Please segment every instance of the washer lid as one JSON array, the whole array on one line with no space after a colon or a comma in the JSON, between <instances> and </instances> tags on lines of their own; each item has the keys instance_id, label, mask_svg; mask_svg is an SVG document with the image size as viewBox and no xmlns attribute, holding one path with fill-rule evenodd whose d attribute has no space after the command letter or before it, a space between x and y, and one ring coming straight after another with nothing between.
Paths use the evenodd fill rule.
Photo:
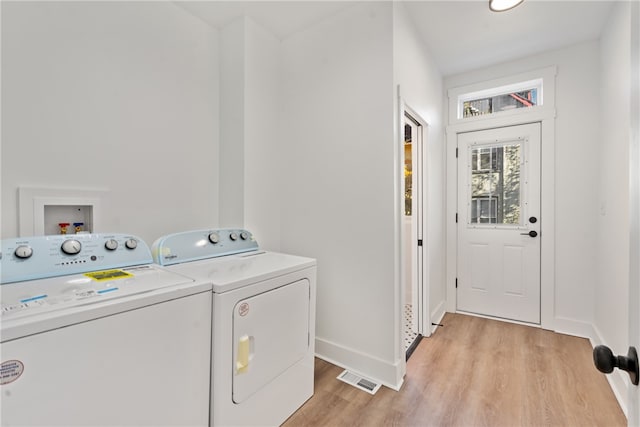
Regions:
<instances>
[{"instance_id":1,"label":"washer lid","mask_svg":"<svg viewBox=\"0 0 640 427\"><path fill-rule=\"evenodd\" d=\"M194 280L151 264L119 269L104 270L53 278L6 284L2 286L1 304L2 310L2 341L67 325L128 310L182 296L210 290L210 286L194 286Z\"/></svg>"},{"instance_id":2,"label":"washer lid","mask_svg":"<svg viewBox=\"0 0 640 427\"><path fill-rule=\"evenodd\" d=\"M212 285L214 293L220 293L225 292L300 270L316 266L316 259L274 252L254 251L239 254L175 265L168 268L200 281L209 281Z\"/></svg>"}]
</instances>

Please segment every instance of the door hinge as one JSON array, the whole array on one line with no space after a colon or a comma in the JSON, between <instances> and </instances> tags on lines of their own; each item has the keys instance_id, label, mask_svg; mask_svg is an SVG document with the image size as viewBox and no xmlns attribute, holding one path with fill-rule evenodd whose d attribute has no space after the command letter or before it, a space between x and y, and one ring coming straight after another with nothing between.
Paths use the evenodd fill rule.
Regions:
<instances>
[{"instance_id":1,"label":"door hinge","mask_svg":"<svg viewBox=\"0 0 640 427\"><path fill-rule=\"evenodd\" d=\"M458 278L456 278L455 281L455 286L457 290L458 287Z\"/></svg>"},{"instance_id":2,"label":"door hinge","mask_svg":"<svg viewBox=\"0 0 640 427\"><path fill-rule=\"evenodd\" d=\"M418 245L419 247L423 246L423 241L422 239L418 239Z\"/></svg>"},{"instance_id":3,"label":"door hinge","mask_svg":"<svg viewBox=\"0 0 640 427\"><path fill-rule=\"evenodd\" d=\"M456 158L458 158L458 149L456 146Z\"/></svg>"},{"instance_id":4,"label":"door hinge","mask_svg":"<svg viewBox=\"0 0 640 427\"><path fill-rule=\"evenodd\" d=\"M455 222L458 223L458 213L456 213L455 216Z\"/></svg>"}]
</instances>

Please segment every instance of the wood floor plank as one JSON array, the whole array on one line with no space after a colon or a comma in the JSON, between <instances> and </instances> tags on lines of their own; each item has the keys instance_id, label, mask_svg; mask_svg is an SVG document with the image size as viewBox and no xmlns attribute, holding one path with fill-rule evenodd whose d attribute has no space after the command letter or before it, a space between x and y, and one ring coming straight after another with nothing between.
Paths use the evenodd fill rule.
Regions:
<instances>
[{"instance_id":1,"label":"wood floor plank","mask_svg":"<svg viewBox=\"0 0 640 427\"><path fill-rule=\"evenodd\" d=\"M336 379L343 369L316 358L316 383L314 396L284 423L283 427L348 426L550 426L626 426L627 421L604 376L594 368L588 340L530 327L465 315L447 313L442 322L445 326L419 344L408 363L405 382L399 392L382 387L374 397Z\"/></svg>"}]
</instances>

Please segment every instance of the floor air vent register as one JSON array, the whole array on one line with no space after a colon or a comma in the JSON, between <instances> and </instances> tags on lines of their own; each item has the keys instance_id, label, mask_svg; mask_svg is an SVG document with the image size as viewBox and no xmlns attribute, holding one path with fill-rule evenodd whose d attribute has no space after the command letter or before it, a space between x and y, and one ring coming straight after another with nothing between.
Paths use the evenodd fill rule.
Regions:
<instances>
[{"instance_id":1,"label":"floor air vent register","mask_svg":"<svg viewBox=\"0 0 640 427\"><path fill-rule=\"evenodd\" d=\"M340 380L355 387L368 393L373 395L377 392L381 385L372 381L345 370L336 378Z\"/></svg>"}]
</instances>

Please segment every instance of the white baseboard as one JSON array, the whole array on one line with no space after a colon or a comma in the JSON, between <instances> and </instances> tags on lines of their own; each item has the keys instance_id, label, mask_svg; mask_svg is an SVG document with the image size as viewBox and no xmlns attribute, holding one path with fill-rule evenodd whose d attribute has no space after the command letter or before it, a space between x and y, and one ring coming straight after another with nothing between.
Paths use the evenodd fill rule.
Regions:
<instances>
[{"instance_id":1,"label":"white baseboard","mask_svg":"<svg viewBox=\"0 0 640 427\"><path fill-rule=\"evenodd\" d=\"M436 307L431 314L430 323L426 328L429 332L429 336L434 333L437 328L437 324L440 324L446 312L445 307L446 301L442 300Z\"/></svg>"},{"instance_id":2,"label":"white baseboard","mask_svg":"<svg viewBox=\"0 0 640 427\"><path fill-rule=\"evenodd\" d=\"M593 350L597 345L607 345L600 332L593 324L568 318L556 317L554 320L554 332L585 338L589 340ZM623 412L627 417L627 401L628 387L624 377L625 374L619 370L614 370L614 372L605 376ZM594 370L596 369L594 364Z\"/></svg>"},{"instance_id":3,"label":"white baseboard","mask_svg":"<svg viewBox=\"0 0 640 427\"><path fill-rule=\"evenodd\" d=\"M400 390L404 380L403 361L398 360L395 364L360 352L351 348L320 338L316 337L315 342L316 357L343 368L366 378L370 379L396 391Z\"/></svg>"},{"instance_id":4,"label":"white baseboard","mask_svg":"<svg viewBox=\"0 0 640 427\"><path fill-rule=\"evenodd\" d=\"M555 317L554 320L553 331L558 333L590 339L592 339L595 335L594 326L590 323L576 320L571 318Z\"/></svg>"}]
</instances>

